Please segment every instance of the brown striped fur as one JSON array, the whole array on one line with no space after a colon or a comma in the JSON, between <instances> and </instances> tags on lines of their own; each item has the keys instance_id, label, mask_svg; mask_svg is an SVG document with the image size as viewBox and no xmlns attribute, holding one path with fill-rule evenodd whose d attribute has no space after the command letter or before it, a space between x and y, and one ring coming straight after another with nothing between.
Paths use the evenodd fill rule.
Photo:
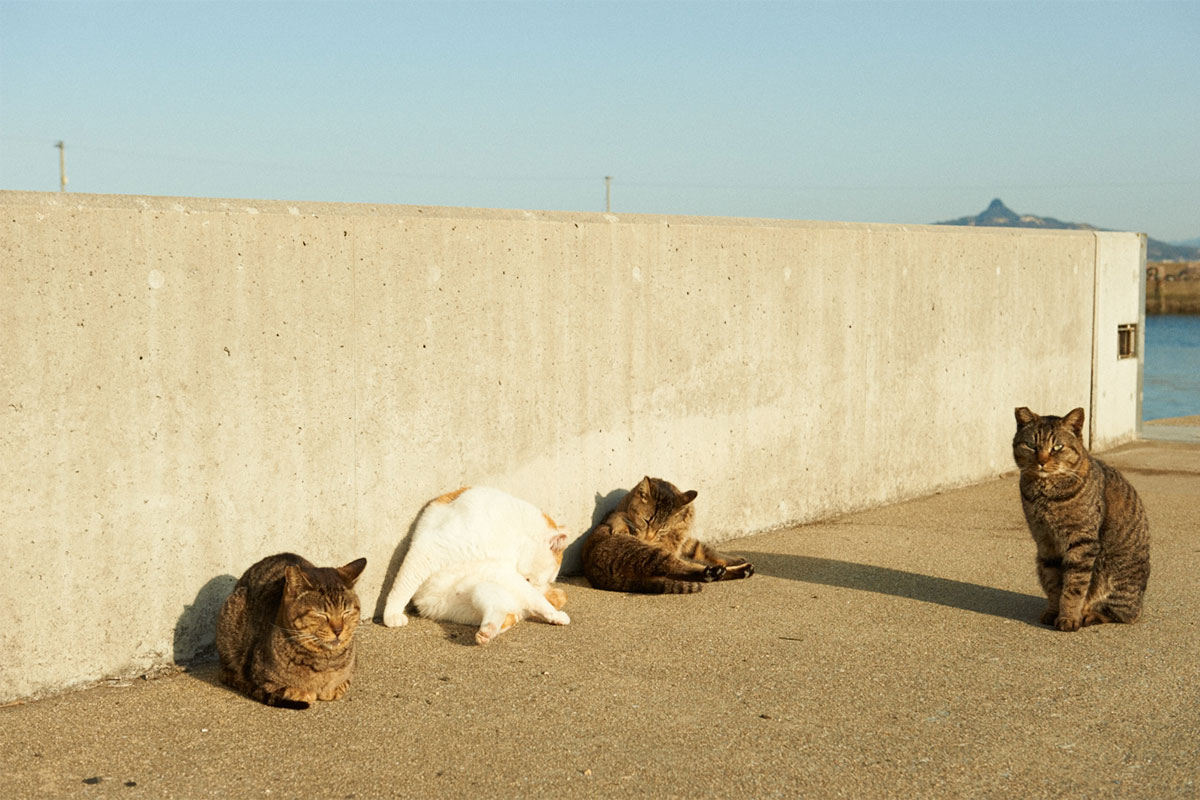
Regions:
<instances>
[{"instance_id":1,"label":"brown striped fur","mask_svg":"<svg viewBox=\"0 0 1200 800\"><path fill-rule=\"evenodd\" d=\"M591 533L584 543L582 551L584 574L595 588L617 591L648 593L688 593L700 591L704 582L750 577L754 570L752 564L743 558L724 555L691 537L694 509L692 503L697 494L694 490L682 492L668 481L647 476L635 486Z\"/></svg>"},{"instance_id":2,"label":"brown striped fur","mask_svg":"<svg viewBox=\"0 0 1200 800\"><path fill-rule=\"evenodd\" d=\"M221 678L226 684L265 704L294 708L306 708L316 700L335 700L344 695L351 680L355 662L354 633L360 618L360 602L352 587L366 565L366 559L359 559L339 568L318 568L296 554L284 553L261 559L244 573L218 613L216 642L221 664Z\"/></svg>"},{"instance_id":3,"label":"brown striped fur","mask_svg":"<svg viewBox=\"0 0 1200 800\"><path fill-rule=\"evenodd\" d=\"M1049 601L1040 621L1061 631L1076 631L1082 626L1115 622L1132 623L1138 619L1150 570L1148 521L1138 494L1119 471L1089 454L1082 441L1084 410L1078 407L1063 417L1038 415L1024 407L1015 409L1017 429L1013 442L1014 459L1020 470L1020 490L1025 518L1037 547L1037 575Z\"/></svg>"}]
</instances>

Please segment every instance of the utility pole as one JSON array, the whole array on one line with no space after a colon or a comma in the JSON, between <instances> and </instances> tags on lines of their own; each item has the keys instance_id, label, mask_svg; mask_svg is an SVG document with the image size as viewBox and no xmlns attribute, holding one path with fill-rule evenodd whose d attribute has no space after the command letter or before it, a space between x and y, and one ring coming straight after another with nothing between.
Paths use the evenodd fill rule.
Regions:
<instances>
[{"instance_id":1,"label":"utility pole","mask_svg":"<svg viewBox=\"0 0 1200 800\"><path fill-rule=\"evenodd\" d=\"M60 150L60 192L66 192L67 183L68 181L65 168L65 146L64 141L59 140L54 146Z\"/></svg>"},{"instance_id":2,"label":"utility pole","mask_svg":"<svg viewBox=\"0 0 1200 800\"><path fill-rule=\"evenodd\" d=\"M611 208L611 188L612 176L605 176L605 212L610 214Z\"/></svg>"}]
</instances>

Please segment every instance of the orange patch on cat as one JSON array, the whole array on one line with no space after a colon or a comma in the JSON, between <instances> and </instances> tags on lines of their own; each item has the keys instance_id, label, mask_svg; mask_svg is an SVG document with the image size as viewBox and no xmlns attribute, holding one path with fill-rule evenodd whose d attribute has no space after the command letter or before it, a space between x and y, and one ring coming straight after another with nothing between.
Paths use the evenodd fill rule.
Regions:
<instances>
[{"instance_id":1,"label":"orange patch on cat","mask_svg":"<svg viewBox=\"0 0 1200 800\"><path fill-rule=\"evenodd\" d=\"M554 587L549 587L545 593L545 597L556 610L560 610L565 606L567 599L566 593L561 589Z\"/></svg>"},{"instance_id":2,"label":"orange patch on cat","mask_svg":"<svg viewBox=\"0 0 1200 800\"><path fill-rule=\"evenodd\" d=\"M432 502L442 504L448 504L452 502L456 499L471 487L463 487L453 491L442 495L434 499Z\"/></svg>"},{"instance_id":3,"label":"orange patch on cat","mask_svg":"<svg viewBox=\"0 0 1200 800\"><path fill-rule=\"evenodd\" d=\"M546 522L549 527L554 530L557 530L559 526L557 524L550 516L543 512L542 515Z\"/></svg>"},{"instance_id":4,"label":"orange patch on cat","mask_svg":"<svg viewBox=\"0 0 1200 800\"><path fill-rule=\"evenodd\" d=\"M500 630L502 631L506 630L516 624L517 619L514 614L509 613L505 617L501 625Z\"/></svg>"}]
</instances>

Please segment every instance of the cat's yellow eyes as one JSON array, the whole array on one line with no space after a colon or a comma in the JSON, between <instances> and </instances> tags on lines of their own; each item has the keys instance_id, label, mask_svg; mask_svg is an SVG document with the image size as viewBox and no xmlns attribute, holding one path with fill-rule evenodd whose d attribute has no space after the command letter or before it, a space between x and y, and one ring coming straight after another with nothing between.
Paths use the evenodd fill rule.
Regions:
<instances>
[{"instance_id":1,"label":"cat's yellow eyes","mask_svg":"<svg viewBox=\"0 0 1200 800\"><path fill-rule=\"evenodd\" d=\"M1056 453L1062 450L1063 449L1063 445L1059 444L1057 444L1052 447L1052 452Z\"/></svg>"}]
</instances>

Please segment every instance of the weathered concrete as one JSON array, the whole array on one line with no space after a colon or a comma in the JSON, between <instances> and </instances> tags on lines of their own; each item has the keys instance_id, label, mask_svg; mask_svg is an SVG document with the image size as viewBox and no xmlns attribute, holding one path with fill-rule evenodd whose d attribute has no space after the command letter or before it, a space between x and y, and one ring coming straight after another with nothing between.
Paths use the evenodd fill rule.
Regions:
<instances>
[{"instance_id":1,"label":"weathered concrete","mask_svg":"<svg viewBox=\"0 0 1200 800\"><path fill-rule=\"evenodd\" d=\"M1139 265L1137 235L904 226L44 194L0 192L0 310L5 326L0 384L0 506L3 510L0 604L13 614L0 631L0 699L22 697L188 658L211 641L214 612L236 576L262 555L292 549L321 564L370 559L359 588L371 612L398 563L397 546L427 498L463 484L492 484L526 498L581 534L621 491L648 472L700 491L703 532L722 539L982 480L1008 469L1013 406L1060 414L1077 405L1093 409L1106 442L1134 434L1127 405L1093 401L1093 388L1125 398L1135 377L1093 362L1110 333L1094 325Z\"/></svg>"},{"instance_id":2,"label":"weathered concrete","mask_svg":"<svg viewBox=\"0 0 1200 800\"><path fill-rule=\"evenodd\" d=\"M362 626L362 666L347 698L300 713L264 707L222 688L210 666L159 680L116 681L95 689L0 709L0 797L579 797L1114 798L1195 798L1200 790L1200 594L1193 589L1200 562L1194 515L1200 500L1200 446L1139 442L1104 456L1121 467L1142 496L1151 519L1154 566L1142 622L1062 634L1036 624L1043 605L1013 475L958 490L729 543L729 550L749 554L760 570L749 580L712 585L696 596L629 596L568 585L571 625L561 628L523 622L485 648L474 647L470 628L416 619L403 629Z\"/></svg>"},{"instance_id":3,"label":"weathered concrete","mask_svg":"<svg viewBox=\"0 0 1200 800\"><path fill-rule=\"evenodd\" d=\"M1096 317L1094 325L1092 393L1089 420L1092 447L1105 448L1130 440L1134 434L1127 421L1141 422L1142 376L1145 328L1145 238L1107 232L1096 232L1097 242ZM1134 357L1120 358L1118 352L1118 328L1124 325L1136 325L1135 352Z\"/></svg>"}]
</instances>

